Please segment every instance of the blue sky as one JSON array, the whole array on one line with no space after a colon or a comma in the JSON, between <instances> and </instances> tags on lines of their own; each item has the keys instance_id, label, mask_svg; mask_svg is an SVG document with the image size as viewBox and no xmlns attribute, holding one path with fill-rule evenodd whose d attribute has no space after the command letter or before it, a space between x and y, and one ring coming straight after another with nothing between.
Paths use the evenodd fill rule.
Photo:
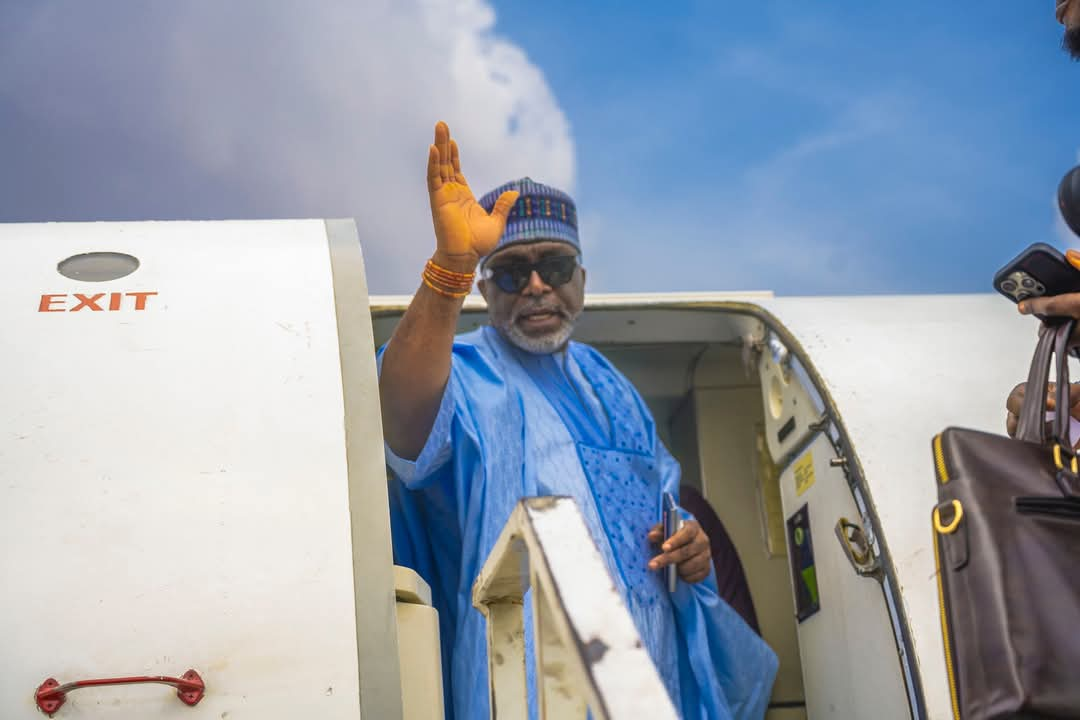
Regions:
<instances>
[{"instance_id":1,"label":"blue sky","mask_svg":"<svg viewBox=\"0 0 1080 720\"><path fill-rule=\"evenodd\" d=\"M773 290L779 294L985 292L995 269L1032 241L1080 245L1055 218L1054 191L1063 173L1080 160L1080 66L1062 53L1051 0L956 2L657 3L479 0L252 0L146 3L135 0L37 0L32 3L0 3L0 134L6 145L0 169L0 221L356 217L374 293L412 293L432 243L422 168L434 121L446 119L461 143L465 171L479 194L506 179L526 175L571 189L578 202L591 291Z\"/></svg>"},{"instance_id":2,"label":"blue sky","mask_svg":"<svg viewBox=\"0 0 1080 720\"><path fill-rule=\"evenodd\" d=\"M994 270L1033 240L1064 245L1067 235L1057 229L1053 199L1058 180L1078 159L1080 139L1080 68L1059 49L1061 29L1054 21L1051 2L994 2L664 3L576 2L553 0L540 13L529 3L498 3L497 28L519 43L544 72L570 121L577 151L576 189L588 248L591 220L597 224L598 246L588 257L593 279L609 290L771 289L784 294L868 292L986 292Z\"/></svg>"}]
</instances>

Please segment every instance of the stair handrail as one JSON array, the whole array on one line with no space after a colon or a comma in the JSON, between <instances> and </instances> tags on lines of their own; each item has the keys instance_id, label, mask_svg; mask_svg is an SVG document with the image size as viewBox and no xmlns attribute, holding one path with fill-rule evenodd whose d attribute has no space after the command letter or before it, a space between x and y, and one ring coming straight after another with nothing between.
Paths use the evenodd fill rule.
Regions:
<instances>
[{"instance_id":1,"label":"stair handrail","mask_svg":"<svg viewBox=\"0 0 1080 720\"><path fill-rule=\"evenodd\" d=\"M473 585L473 604L487 617L490 717L504 720L528 717L525 662L524 595L531 586L540 719L586 719L588 711L595 720L629 720L633 718L677 720L678 714L573 498L553 497L526 498L516 506Z\"/></svg>"}]
</instances>

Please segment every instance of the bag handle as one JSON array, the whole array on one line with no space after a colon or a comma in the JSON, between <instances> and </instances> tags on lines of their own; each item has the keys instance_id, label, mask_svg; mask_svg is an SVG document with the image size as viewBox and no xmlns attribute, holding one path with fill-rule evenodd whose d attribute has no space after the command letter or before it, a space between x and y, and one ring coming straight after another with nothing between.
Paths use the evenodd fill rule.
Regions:
<instances>
[{"instance_id":1,"label":"bag handle","mask_svg":"<svg viewBox=\"0 0 1080 720\"><path fill-rule=\"evenodd\" d=\"M1016 439L1041 445L1046 444L1045 412L1049 370L1056 338L1056 333L1047 328L1039 337L1029 371L1024 398L1019 416Z\"/></svg>"},{"instance_id":2,"label":"bag handle","mask_svg":"<svg viewBox=\"0 0 1080 720\"><path fill-rule=\"evenodd\" d=\"M1070 389L1068 359L1069 361L1069 342L1077 324L1077 319L1071 319L1056 327L1055 340L1056 380L1056 398L1054 418L1054 435L1053 440L1065 448L1072 450L1072 443L1070 439L1070 405L1069 401Z\"/></svg>"},{"instance_id":3,"label":"bag handle","mask_svg":"<svg viewBox=\"0 0 1080 720\"><path fill-rule=\"evenodd\" d=\"M1058 325L1046 328L1039 338L1030 368L1016 435L1018 439L1042 445L1047 444L1046 427L1046 403L1051 361L1056 359L1057 383L1055 400L1058 408L1068 408L1068 342L1077 323L1074 318ZM1063 413L1055 412L1053 430L1055 437L1068 438L1069 416L1067 411Z\"/></svg>"}]
</instances>

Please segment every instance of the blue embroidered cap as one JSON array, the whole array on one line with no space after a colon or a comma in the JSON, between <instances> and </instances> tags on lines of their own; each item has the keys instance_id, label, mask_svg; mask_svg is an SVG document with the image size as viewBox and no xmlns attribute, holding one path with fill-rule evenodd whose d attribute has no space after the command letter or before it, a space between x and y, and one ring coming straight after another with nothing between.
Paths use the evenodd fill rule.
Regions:
<instances>
[{"instance_id":1,"label":"blue embroidered cap","mask_svg":"<svg viewBox=\"0 0 1080 720\"><path fill-rule=\"evenodd\" d=\"M493 254L506 246L543 241L555 241L570 244L580 252L580 246L577 229L576 207L569 195L557 189L534 181L528 177L503 184L481 197L477 202L490 213L497 199L506 191L517 190L520 194L509 214L506 228Z\"/></svg>"}]
</instances>

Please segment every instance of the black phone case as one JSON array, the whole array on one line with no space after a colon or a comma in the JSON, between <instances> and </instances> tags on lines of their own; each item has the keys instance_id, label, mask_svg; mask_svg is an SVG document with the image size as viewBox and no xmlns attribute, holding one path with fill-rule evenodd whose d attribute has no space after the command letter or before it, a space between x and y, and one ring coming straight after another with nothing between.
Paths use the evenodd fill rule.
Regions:
<instances>
[{"instance_id":1,"label":"black phone case","mask_svg":"<svg viewBox=\"0 0 1080 720\"><path fill-rule=\"evenodd\" d=\"M1080 271L1072 266L1061 252L1046 243L1034 243L996 273L993 280L994 288L1009 300L1015 303L1027 298L1018 298L1002 288L1002 284L1016 271L1023 271L1043 287L1042 292L1035 292L1036 288L1030 288L1027 297L1049 296L1075 292L1080 292Z\"/></svg>"}]
</instances>

